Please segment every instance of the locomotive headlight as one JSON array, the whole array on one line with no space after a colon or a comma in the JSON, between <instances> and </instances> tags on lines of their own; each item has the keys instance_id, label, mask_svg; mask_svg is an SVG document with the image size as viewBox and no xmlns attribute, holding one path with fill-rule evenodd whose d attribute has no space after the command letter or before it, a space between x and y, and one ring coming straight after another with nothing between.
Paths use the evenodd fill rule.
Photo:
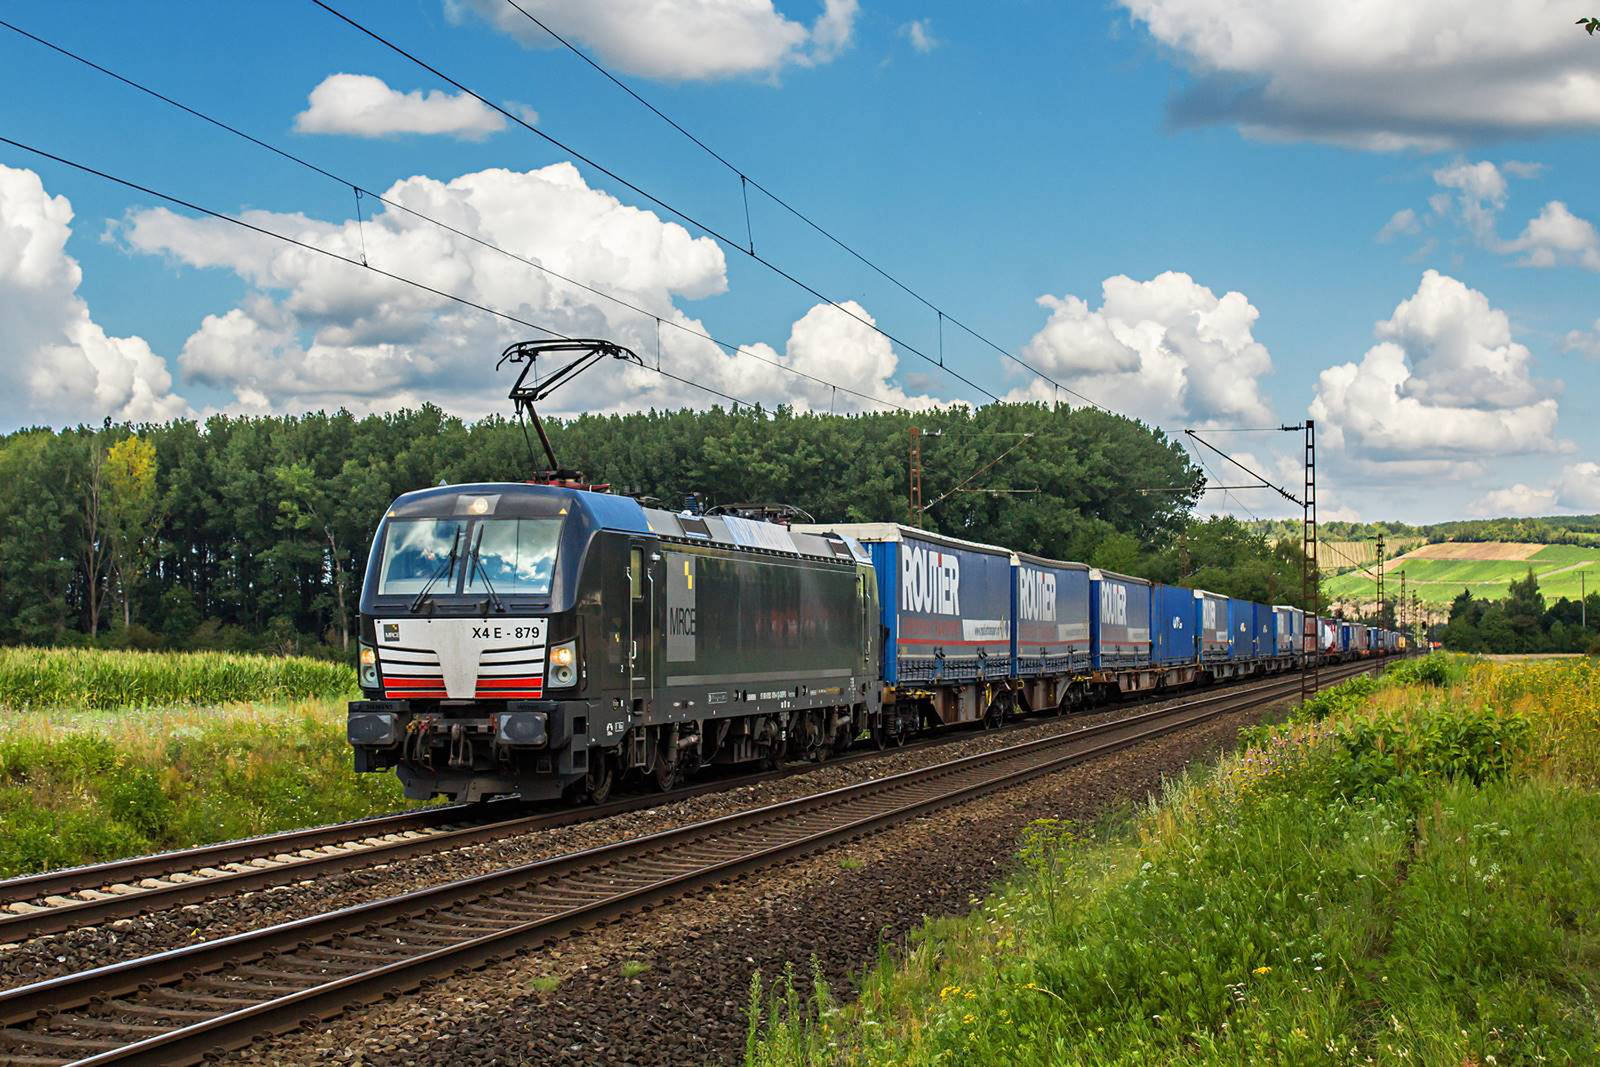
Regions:
<instances>
[{"instance_id":1,"label":"locomotive headlight","mask_svg":"<svg viewBox=\"0 0 1600 1067\"><path fill-rule=\"evenodd\" d=\"M378 688L380 683L377 656L375 649L371 646L362 643L359 647L358 664L358 678L359 684L362 688L373 689Z\"/></svg>"},{"instance_id":2,"label":"locomotive headlight","mask_svg":"<svg viewBox=\"0 0 1600 1067\"><path fill-rule=\"evenodd\" d=\"M549 683L551 688L568 688L575 684L577 677L576 641L570 641L551 647L549 654Z\"/></svg>"}]
</instances>

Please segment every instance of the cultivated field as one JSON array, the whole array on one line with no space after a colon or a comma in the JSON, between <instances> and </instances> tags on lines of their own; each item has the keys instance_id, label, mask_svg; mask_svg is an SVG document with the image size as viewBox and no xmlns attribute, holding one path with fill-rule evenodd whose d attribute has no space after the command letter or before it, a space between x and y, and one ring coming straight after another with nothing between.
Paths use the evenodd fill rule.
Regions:
<instances>
[{"instance_id":1,"label":"cultivated field","mask_svg":"<svg viewBox=\"0 0 1600 1067\"><path fill-rule=\"evenodd\" d=\"M152 652L14 647L0 649L0 715L13 710L67 709L77 711L324 698L355 694L355 672L349 665L300 657L277 657L211 652Z\"/></svg>"},{"instance_id":2,"label":"cultivated field","mask_svg":"<svg viewBox=\"0 0 1600 1067\"><path fill-rule=\"evenodd\" d=\"M1377 557L1376 540L1344 541L1319 540L1319 558L1324 569L1329 571L1354 566L1374 565ZM1421 542L1419 538L1395 539L1386 545L1386 558L1390 558Z\"/></svg>"},{"instance_id":3,"label":"cultivated field","mask_svg":"<svg viewBox=\"0 0 1600 1067\"><path fill-rule=\"evenodd\" d=\"M1597 1062L1600 1028L1592 1007L1600 987L1600 745L1600 662L1590 659L1516 665L1439 657L1399 665L1383 683L1360 679L1318 698L1290 725L1258 729L1244 751L1170 786L1161 800L1124 821L1097 828L1039 821L1022 842L1018 873L965 918L929 923L903 960L884 960L864 977L857 1001L841 1006L820 983L753 988L747 1061L754 1065L840 1064L1361 1063L1481 1064Z\"/></svg>"},{"instance_id":4,"label":"cultivated field","mask_svg":"<svg viewBox=\"0 0 1600 1067\"><path fill-rule=\"evenodd\" d=\"M1433 607L1446 607L1465 588L1482 599L1504 599L1511 582L1524 578L1531 567L1548 603L1565 596L1575 600L1584 592L1600 591L1600 549L1579 546L1494 543L1426 545L1385 565L1386 594L1399 595L1400 575L1405 574L1408 594L1414 593ZM1332 599L1368 602L1376 597L1375 577L1364 571L1355 571L1327 579L1323 588Z\"/></svg>"},{"instance_id":5,"label":"cultivated field","mask_svg":"<svg viewBox=\"0 0 1600 1067\"><path fill-rule=\"evenodd\" d=\"M398 810L406 806L393 775L353 775L349 747L344 738L344 697L354 691L353 670L341 664L251 656L11 649L0 656L0 877Z\"/></svg>"}]
</instances>

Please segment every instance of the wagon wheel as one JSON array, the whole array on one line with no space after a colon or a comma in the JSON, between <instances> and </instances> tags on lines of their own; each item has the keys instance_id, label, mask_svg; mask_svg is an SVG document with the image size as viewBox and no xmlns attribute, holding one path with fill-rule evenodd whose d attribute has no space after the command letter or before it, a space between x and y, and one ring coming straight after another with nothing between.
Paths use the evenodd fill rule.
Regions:
<instances>
[{"instance_id":1,"label":"wagon wheel","mask_svg":"<svg viewBox=\"0 0 1600 1067\"><path fill-rule=\"evenodd\" d=\"M909 738L910 730L910 725L904 713L897 712L895 716L891 738L894 747L903 747Z\"/></svg>"},{"instance_id":2,"label":"wagon wheel","mask_svg":"<svg viewBox=\"0 0 1600 1067\"><path fill-rule=\"evenodd\" d=\"M878 719L871 724L869 731L872 744L875 750L882 751L887 747L891 739L891 731L889 725L885 723L880 715Z\"/></svg>"},{"instance_id":3,"label":"wagon wheel","mask_svg":"<svg viewBox=\"0 0 1600 1067\"><path fill-rule=\"evenodd\" d=\"M1003 723L1005 715L1005 709L1000 701L996 700L990 704L983 717L983 728L987 730L999 728Z\"/></svg>"}]
</instances>

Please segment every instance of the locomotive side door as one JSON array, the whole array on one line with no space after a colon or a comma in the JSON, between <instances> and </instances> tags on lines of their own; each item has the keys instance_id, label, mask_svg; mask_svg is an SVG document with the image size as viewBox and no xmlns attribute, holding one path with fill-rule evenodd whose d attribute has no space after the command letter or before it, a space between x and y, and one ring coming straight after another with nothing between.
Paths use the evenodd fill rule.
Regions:
<instances>
[{"instance_id":1,"label":"locomotive side door","mask_svg":"<svg viewBox=\"0 0 1600 1067\"><path fill-rule=\"evenodd\" d=\"M858 672L869 677L879 672L878 651L880 628L875 572L870 567L858 566L856 572L860 659Z\"/></svg>"},{"instance_id":2,"label":"locomotive side door","mask_svg":"<svg viewBox=\"0 0 1600 1067\"><path fill-rule=\"evenodd\" d=\"M636 544L630 547L628 568L630 605L627 656L627 669L630 706L634 711L647 711L654 687L654 659L653 621L656 583L652 571L652 552L648 546Z\"/></svg>"}]
</instances>

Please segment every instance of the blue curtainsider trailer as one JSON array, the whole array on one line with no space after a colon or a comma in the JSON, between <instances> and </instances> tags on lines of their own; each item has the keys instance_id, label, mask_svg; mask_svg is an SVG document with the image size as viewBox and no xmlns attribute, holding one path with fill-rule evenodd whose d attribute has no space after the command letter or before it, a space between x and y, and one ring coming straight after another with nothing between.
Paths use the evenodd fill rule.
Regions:
<instances>
[{"instance_id":1,"label":"blue curtainsider trailer","mask_svg":"<svg viewBox=\"0 0 1600 1067\"><path fill-rule=\"evenodd\" d=\"M1013 570L1013 662L1019 679L1087 670L1093 666L1090 568L1085 564L1057 561L1017 552Z\"/></svg>"},{"instance_id":2,"label":"blue curtainsider trailer","mask_svg":"<svg viewBox=\"0 0 1600 1067\"><path fill-rule=\"evenodd\" d=\"M1265 661L1272 658L1274 654L1275 625L1272 610L1269 606L1251 601L1252 623L1252 658Z\"/></svg>"},{"instance_id":3,"label":"blue curtainsider trailer","mask_svg":"<svg viewBox=\"0 0 1600 1067\"><path fill-rule=\"evenodd\" d=\"M1228 597L1197 589L1194 594L1200 656L1203 662L1214 662L1228 659L1230 654Z\"/></svg>"},{"instance_id":4,"label":"blue curtainsider trailer","mask_svg":"<svg viewBox=\"0 0 1600 1067\"><path fill-rule=\"evenodd\" d=\"M1160 666L1198 662L1199 657L1195 594L1192 589L1156 583L1152 590L1152 609L1153 661Z\"/></svg>"},{"instance_id":5,"label":"blue curtainsider trailer","mask_svg":"<svg viewBox=\"0 0 1600 1067\"><path fill-rule=\"evenodd\" d=\"M1253 603L1237 598L1228 598L1227 604L1228 627L1230 643L1228 659L1235 661L1246 662L1254 658L1253 626L1254 620Z\"/></svg>"},{"instance_id":6,"label":"blue curtainsider trailer","mask_svg":"<svg viewBox=\"0 0 1600 1067\"><path fill-rule=\"evenodd\" d=\"M1012 553L1006 549L959 540L895 524L841 524L831 528L860 541L867 549L878 577L881 620L885 632L884 681L896 686L941 685L1007 678L1012 675Z\"/></svg>"},{"instance_id":7,"label":"blue curtainsider trailer","mask_svg":"<svg viewBox=\"0 0 1600 1067\"><path fill-rule=\"evenodd\" d=\"M1291 657L1300 654L1304 624L1304 612L1300 609L1285 605L1278 605L1271 608L1273 619L1273 638L1271 654L1274 658Z\"/></svg>"},{"instance_id":8,"label":"blue curtainsider trailer","mask_svg":"<svg viewBox=\"0 0 1600 1067\"><path fill-rule=\"evenodd\" d=\"M1145 666L1151 662L1151 581L1092 568L1090 572L1091 592L1091 637L1094 667Z\"/></svg>"}]
</instances>

